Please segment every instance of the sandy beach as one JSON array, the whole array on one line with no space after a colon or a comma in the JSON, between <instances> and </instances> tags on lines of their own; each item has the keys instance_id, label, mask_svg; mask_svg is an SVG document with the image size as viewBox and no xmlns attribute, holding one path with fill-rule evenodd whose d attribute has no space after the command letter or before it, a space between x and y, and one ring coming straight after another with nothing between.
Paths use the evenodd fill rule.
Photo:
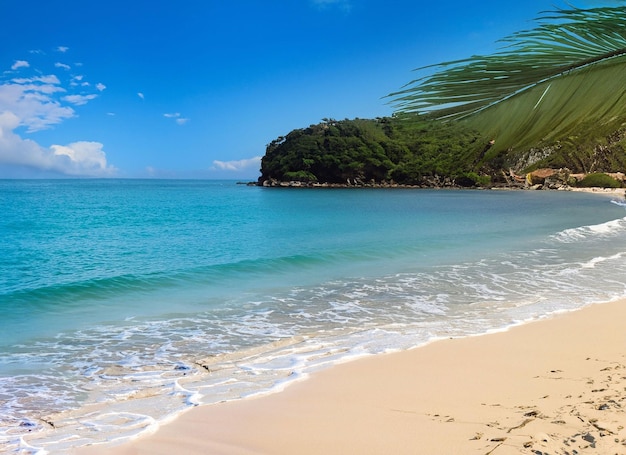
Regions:
<instances>
[{"instance_id":1,"label":"sandy beach","mask_svg":"<svg viewBox=\"0 0 626 455\"><path fill-rule=\"evenodd\" d=\"M626 454L626 300L592 306L513 328L508 331L467 338L442 340L405 352L375 356L330 368L277 394L194 409L152 434L122 445L82 448L80 454L342 454L348 453L371 454L438 454L467 453L503 455L508 454Z\"/></svg>"}]
</instances>

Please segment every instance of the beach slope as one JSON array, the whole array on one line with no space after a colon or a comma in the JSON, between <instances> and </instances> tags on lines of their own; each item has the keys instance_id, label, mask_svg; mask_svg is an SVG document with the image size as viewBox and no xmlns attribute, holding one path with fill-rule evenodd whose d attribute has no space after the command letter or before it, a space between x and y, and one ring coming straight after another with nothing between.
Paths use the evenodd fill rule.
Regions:
<instances>
[{"instance_id":1,"label":"beach slope","mask_svg":"<svg viewBox=\"0 0 626 455\"><path fill-rule=\"evenodd\" d=\"M287 388L284 392L264 397L195 408L153 434L123 445L81 448L79 454L316 454L452 454L574 454L579 453L626 454L626 300L589 307L498 333L468 338L443 340L406 352L371 357L334 367Z\"/></svg>"}]
</instances>

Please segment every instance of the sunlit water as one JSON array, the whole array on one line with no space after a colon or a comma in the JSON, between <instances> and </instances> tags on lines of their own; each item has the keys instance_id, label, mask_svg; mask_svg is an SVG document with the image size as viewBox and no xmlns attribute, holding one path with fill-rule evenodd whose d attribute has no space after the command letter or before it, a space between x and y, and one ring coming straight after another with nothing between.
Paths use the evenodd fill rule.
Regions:
<instances>
[{"instance_id":1,"label":"sunlit water","mask_svg":"<svg viewBox=\"0 0 626 455\"><path fill-rule=\"evenodd\" d=\"M0 181L0 450L9 453L63 453L77 446L132 437L192 406L271 392L318 369L364 355L412 348L438 338L483 333L593 303L626 296L626 210L603 196L567 192L346 189L285 190L242 186L230 181L74 180L70 181Z\"/></svg>"}]
</instances>

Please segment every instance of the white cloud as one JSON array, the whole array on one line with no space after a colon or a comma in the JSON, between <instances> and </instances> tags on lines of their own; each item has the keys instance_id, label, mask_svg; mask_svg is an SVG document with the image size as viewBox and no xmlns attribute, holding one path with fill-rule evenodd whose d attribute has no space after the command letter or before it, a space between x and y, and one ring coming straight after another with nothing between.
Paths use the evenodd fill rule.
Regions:
<instances>
[{"instance_id":1,"label":"white cloud","mask_svg":"<svg viewBox=\"0 0 626 455\"><path fill-rule=\"evenodd\" d=\"M189 121L189 120L190 119L181 117L181 114L177 112L178 113L167 113L163 114L165 118L170 118L175 119L175 122L179 125L183 125Z\"/></svg>"},{"instance_id":2,"label":"white cloud","mask_svg":"<svg viewBox=\"0 0 626 455\"><path fill-rule=\"evenodd\" d=\"M69 50L69 47L63 46L58 46L56 49L58 52L65 53Z\"/></svg>"},{"instance_id":3,"label":"white cloud","mask_svg":"<svg viewBox=\"0 0 626 455\"><path fill-rule=\"evenodd\" d=\"M110 175L115 172L115 168L107 165L106 155L102 148L104 145L98 142L82 141L69 144L68 146L52 145L50 148L55 158L69 158L69 162L65 161L62 168L63 172L68 174L85 175Z\"/></svg>"},{"instance_id":4,"label":"white cloud","mask_svg":"<svg viewBox=\"0 0 626 455\"><path fill-rule=\"evenodd\" d=\"M95 142L75 142L65 146L53 145L49 148L42 147L33 140L22 138L12 131L20 125L20 118L11 112L5 111L0 114L0 164L22 166L74 176L95 176L104 177L113 175L117 172L114 167L107 164L105 153L102 149L102 144Z\"/></svg>"},{"instance_id":5,"label":"white cloud","mask_svg":"<svg viewBox=\"0 0 626 455\"><path fill-rule=\"evenodd\" d=\"M142 92L138 92L137 94L139 98L143 99L141 100L145 99L145 97L143 93Z\"/></svg>"},{"instance_id":6,"label":"white cloud","mask_svg":"<svg viewBox=\"0 0 626 455\"><path fill-rule=\"evenodd\" d=\"M31 78L15 78L10 81L19 84L36 83L40 83L46 85L60 85L60 80L54 75L48 75L44 76L39 76Z\"/></svg>"},{"instance_id":7,"label":"white cloud","mask_svg":"<svg viewBox=\"0 0 626 455\"><path fill-rule=\"evenodd\" d=\"M87 103L89 101L95 99L98 95L94 94L90 94L88 95L69 95L62 98L63 100L75 105L83 105Z\"/></svg>"},{"instance_id":8,"label":"white cloud","mask_svg":"<svg viewBox=\"0 0 626 455\"><path fill-rule=\"evenodd\" d=\"M101 83L97 83L95 87L96 87L97 90L101 92L105 90L106 88L106 86L105 85Z\"/></svg>"},{"instance_id":9,"label":"white cloud","mask_svg":"<svg viewBox=\"0 0 626 455\"><path fill-rule=\"evenodd\" d=\"M55 67L60 68L67 70L71 69L72 68L68 65L60 62L56 62L54 65Z\"/></svg>"},{"instance_id":10,"label":"white cloud","mask_svg":"<svg viewBox=\"0 0 626 455\"><path fill-rule=\"evenodd\" d=\"M75 87L81 85L83 85L82 81L84 77L83 75L73 75L70 82L70 86Z\"/></svg>"},{"instance_id":11,"label":"white cloud","mask_svg":"<svg viewBox=\"0 0 626 455\"><path fill-rule=\"evenodd\" d=\"M0 112L5 111L14 113L20 120L19 126L26 127L28 132L36 132L50 127L75 116L75 112L71 106L83 105L99 96L95 94L69 94L59 98L58 94L67 92L61 85L59 79L54 75L44 75L31 78L16 78L4 83L0 83Z\"/></svg>"},{"instance_id":12,"label":"white cloud","mask_svg":"<svg viewBox=\"0 0 626 455\"><path fill-rule=\"evenodd\" d=\"M256 156L248 159L239 160L227 161L214 160L212 169L217 170L237 172L248 170L250 170L253 168L259 169L261 164L261 156Z\"/></svg>"},{"instance_id":13,"label":"white cloud","mask_svg":"<svg viewBox=\"0 0 626 455\"><path fill-rule=\"evenodd\" d=\"M28 61L22 60L16 60L12 66L11 65L11 69L15 71L16 70L20 68L25 68L30 67L30 65Z\"/></svg>"},{"instance_id":14,"label":"white cloud","mask_svg":"<svg viewBox=\"0 0 626 455\"><path fill-rule=\"evenodd\" d=\"M39 76L32 79L36 82L40 82L46 84L60 84L60 81L56 75L48 75L44 76Z\"/></svg>"},{"instance_id":15,"label":"white cloud","mask_svg":"<svg viewBox=\"0 0 626 455\"><path fill-rule=\"evenodd\" d=\"M27 79L15 79L7 83L0 84L0 112L13 114L18 120L18 127L26 127L28 132L33 132L49 128L54 125L74 116L75 112L71 107L63 105L53 97L57 93L66 91L59 85L58 79L54 76L42 76L37 78Z\"/></svg>"},{"instance_id":16,"label":"white cloud","mask_svg":"<svg viewBox=\"0 0 626 455\"><path fill-rule=\"evenodd\" d=\"M0 79L0 167L25 167L35 170L75 176L113 176L117 170L108 164L102 144L98 142L78 141L65 145L42 146L33 140L22 138L19 132L23 128L27 134L50 128L77 115L72 106L82 105L99 96L94 93L73 94L67 91L57 76L41 74L39 76L27 78Z\"/></svg>"}]
</instances>

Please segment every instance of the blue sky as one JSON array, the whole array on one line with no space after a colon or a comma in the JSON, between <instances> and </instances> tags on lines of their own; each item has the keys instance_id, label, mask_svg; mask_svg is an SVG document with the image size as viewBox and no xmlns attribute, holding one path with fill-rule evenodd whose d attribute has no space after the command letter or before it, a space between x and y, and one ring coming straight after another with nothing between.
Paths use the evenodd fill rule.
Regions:
<instances>
[{"instance_id":1,"label":"blue sky","mask_svg":"<svg viewBox=\"0 0 626 455\"><path fill-rule=\"evenodd\" d=\"M266 144L279 136L327 118L371 118L393 114L393 110L384 97L414 78L413 68L497 50L497 40L516 31L532 27L538 12L565 4L550 0L500 1L340 0L228 0L172 0L87 2L71 0L35 0L30 2L4 1L0 3L0 131L0 178L74 177L171 178L221 178L256 179ZM585 7L600 3L589 0L574 2L576 6Z\"/></svg>"}]
</instances>

